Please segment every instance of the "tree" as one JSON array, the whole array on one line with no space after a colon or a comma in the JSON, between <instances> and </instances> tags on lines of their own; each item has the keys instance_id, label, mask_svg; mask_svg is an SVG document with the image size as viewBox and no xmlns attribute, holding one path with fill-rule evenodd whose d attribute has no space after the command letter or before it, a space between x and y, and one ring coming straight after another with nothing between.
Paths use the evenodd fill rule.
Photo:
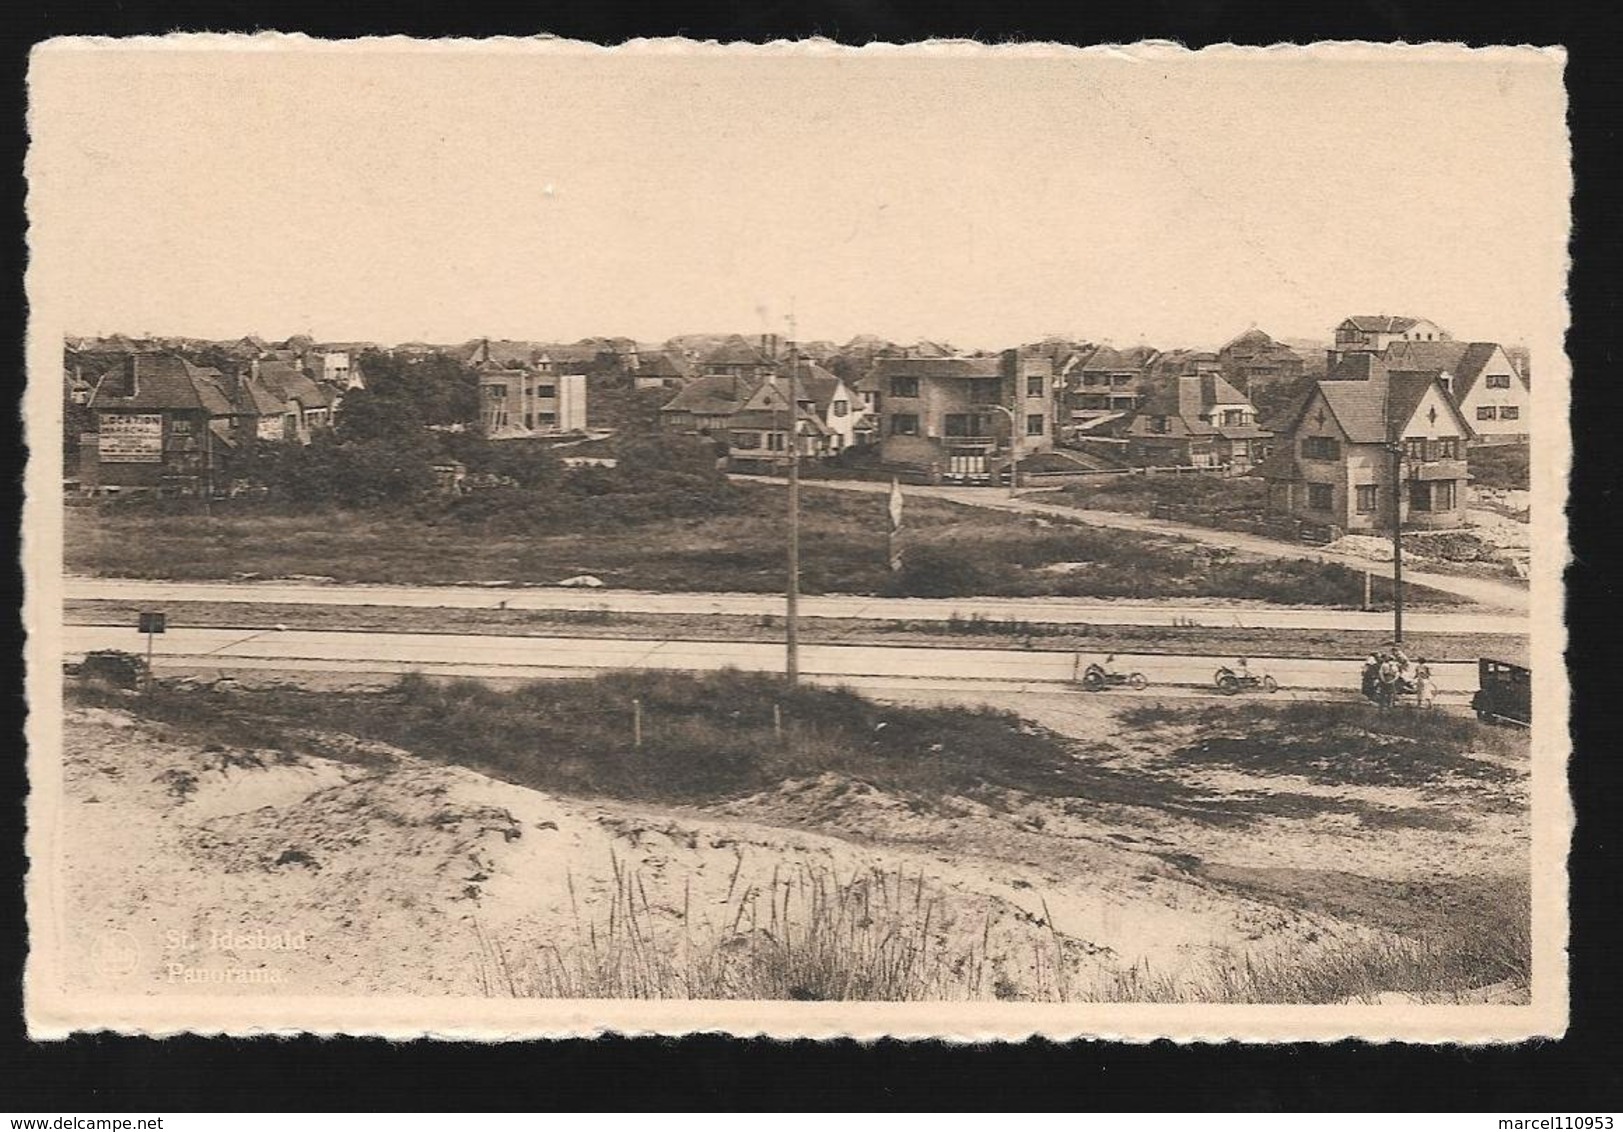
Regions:
<instances>
[{"instance_id":1,"label":"tree","mask_svg":"<svg viewBox=\"0 0 1623 1132\"><path fill-rule=\"evenodd\" d=\"M349 391L342 399L335 423L335 428L340 438L347 441L383 441L402 445L419 444L423 441L424 421L416 405L411 400L387 396L368 388Z\"/></svg>"},{"instance_id":2,"label":"tree","mask_svg":"<svg viewBox=\"0 0 1623 1132\"><path fill-rule=\"evenodd\" d=\"M588 421L591 426L609 429L624 433L651 433L659 429L659 410L675 395L675 391L664 387L644 389L634 389L628 384L620 387L598 386L590 388L588 399Z\"/></svg>"},{"instance_id":3,"label":"tree","mask_svg":"<svg viewBox=\"0 0 1623 1132\"><path fill-rule=\"evenodd\" d=\"M443 353L408 360L380 350L368 349L359 355L358 364L367 391L381 399L410 404L425 425L441 425L472 422L478 415L478 374L455 358Z\"/></svg>"}]
</instances>

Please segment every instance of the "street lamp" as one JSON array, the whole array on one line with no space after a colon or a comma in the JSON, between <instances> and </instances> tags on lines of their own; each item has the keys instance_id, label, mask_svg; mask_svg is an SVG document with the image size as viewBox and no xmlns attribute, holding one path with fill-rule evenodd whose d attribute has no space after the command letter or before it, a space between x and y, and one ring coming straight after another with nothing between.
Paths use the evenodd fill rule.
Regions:
<instances>
[{"instance_id":1,"label":"street lamp","mask_svg":"<svg viewBox=\"0 0 1623 1132\"><path fill-rule=\"evenodd\" d=\"M984 407L999 411L1008 418L1010 431L1010 454L1011 460L1009 494L1011 499L1016 498L1018 493L1018 466L1019 460L1018 419L1014 410L1000 404L991 404Z\"/></svg>"}]
</instances>

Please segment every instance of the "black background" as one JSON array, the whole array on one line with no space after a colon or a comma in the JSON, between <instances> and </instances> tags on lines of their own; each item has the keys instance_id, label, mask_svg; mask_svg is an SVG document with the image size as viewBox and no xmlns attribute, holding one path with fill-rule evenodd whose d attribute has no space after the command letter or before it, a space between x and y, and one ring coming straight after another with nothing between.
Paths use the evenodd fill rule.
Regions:
<instances>
[{"instance_id":1,"label":"black background","mask_svg":"<svg viewBox=\"0 0 1623 1132\"><path fill-rule=\"evenodd\" d=\"M22 895L23 766L20 620L7 622L14 647L1 653L11 742L0 748L0 851L5 869L0 889L0 1111L40 1115L91 1111L615 1109L1025 1109L1468 1110L1576 1113L1623 1109L1623 1044L1619 1043L1620 803L1618 714L1604 706L1620 689L1613 502L1623 410L1623 369L1615 355L1621 198L1617 174L1621 53L1607 4L1478 5L1451 17L1392 0L1345 0L1271 8L1213 0L1019 6L987 0L916 4L885 0L673 3L648 11L608 3L444 4L415 0L349 4L23 2L3 20L4 191L6 378L22 391L24 304L20 266L24 261L25 69L29 45L51 35L278 29L328 37L397 33L417 36L551 33L608 44L638 36L673 35L752 41L817 34L849 43L905 42L936 36L1085 43L1172 39L1190 46L1348 39L1566 44L1576 188L1571 339L1576 462L1569 600L1577 751L1570 774L1579 816L1573 855L1572 1025L1565 1040L1506 1047L1417 1047L1352 1043L1268 1047L1026 1043L992 1048L896 1043L777 1043L704 1037L676 1041L612 1039L499 1046L347 1040L130 1039L101 1035L42 1045L28 1042L21 1026L21 971L26 949ZM20 508L21 424L0 420L10 506ZM5 578L19 595L22 581L14 565Z\"/></svg>"}]
</instances>

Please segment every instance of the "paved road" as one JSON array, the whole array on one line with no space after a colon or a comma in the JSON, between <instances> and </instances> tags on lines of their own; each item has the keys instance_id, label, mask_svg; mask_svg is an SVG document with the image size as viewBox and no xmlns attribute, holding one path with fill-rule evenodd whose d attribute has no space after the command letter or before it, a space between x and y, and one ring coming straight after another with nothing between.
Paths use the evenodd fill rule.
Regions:
<instances>
[{"instance_id":1,"label":"paved road","mask_svg":"<svg viewBox=\"0 0 1623 1132\"><path fill-rule=\"evenodd\" d=\"M464 586L399 586L277 583L176 582L69 577L64 591L69 599L120 600L161 607L168 603L189 602L481 609L548 610L604 610L627 613L683 614L782 615L784 599L780 595L728 593L645 593L636 591ZM945 621L954 616L1070 624L1231 627L1317 630L1390 629L1391 614L1330 609L1206 605L1184 602L1094 601L1063 598L975 598L931 599L828 595L801 597L802 615L823 618ZM1405 628L1415 632L1527 634L1530 625L1526 615L1419 611L1405 613Z\"/></svg>"},{"instance_id":2,"label":"paved road","mask_svg":"<svg viewBox=\"0 0 1623 1132\"><path fill-rule=\"evenodd\" d=\"M471 675L582 675L602 670L631 668L698 671L732 667L749 671L782 671L785 654L781 645L741 642L598 639L437 634L180 628L155 638L155 666L194 668L268 667L299 671L419 671ZM801 648L801 671L817 678L987 682L1050 686L1072 680L1077 657L1067 653L974 649L808 645ZM1254 657L1253 672L1272 674L1284 689L1356 691L1360 662L1347 660ZM1143 671L1153 692L1159 687L1209 688L1220 657L1116 654L1119 671ZM131 627L69 626L64 629L64 651L70 658L101 648L141 649L144 639ZM1476 689L1476 666L1469 663L1434 664L1439 691L1456 696ZM1083 664L1095 657L1081 653Z\"/></svg>"},{"instance_id":3,"label":"paved road","mask_svg":"<svg viewBox=\"0 0 1623 1132\"><path fill-rule=\"evenodd\" d=\"M1390 570L1390 565L1244 533L1217 530L1118 512L1074 508L1040 501L1041 488L1037 498L1027 495L1014 499L995 489L919 485L904 487L905 495L944 499L972 506L1081 520L1091 525L1181 537L1221 547L1269 557L1308 557L1360 569ZM1482 605L1525 613L1530 609L1529 588L1508 582L1410 569L1404 572L1407 581L1467 598ZM865 481L815 480L812 486L867 492L889 492L889 484Z\"/></svg>"}]
</instances>

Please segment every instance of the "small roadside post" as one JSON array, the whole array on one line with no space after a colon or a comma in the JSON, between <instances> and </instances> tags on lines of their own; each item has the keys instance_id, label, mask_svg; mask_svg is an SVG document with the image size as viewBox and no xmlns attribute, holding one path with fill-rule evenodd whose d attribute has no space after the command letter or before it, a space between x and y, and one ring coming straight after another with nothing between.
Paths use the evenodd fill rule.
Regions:
<instances>
[{"instance_id":1,"label":"small roadside post","mask_svg":"<svg viewBox=\"0 0 1623 1132\"><path fill-rule=\"evenodd\" d=\"M152 676L153 641L155 635L166 633L166 614L161 611L141 611L138 616L138 631L146 635L146 662L143 678L143 688L149 688Z\"/></svg>"}]
</instances>

